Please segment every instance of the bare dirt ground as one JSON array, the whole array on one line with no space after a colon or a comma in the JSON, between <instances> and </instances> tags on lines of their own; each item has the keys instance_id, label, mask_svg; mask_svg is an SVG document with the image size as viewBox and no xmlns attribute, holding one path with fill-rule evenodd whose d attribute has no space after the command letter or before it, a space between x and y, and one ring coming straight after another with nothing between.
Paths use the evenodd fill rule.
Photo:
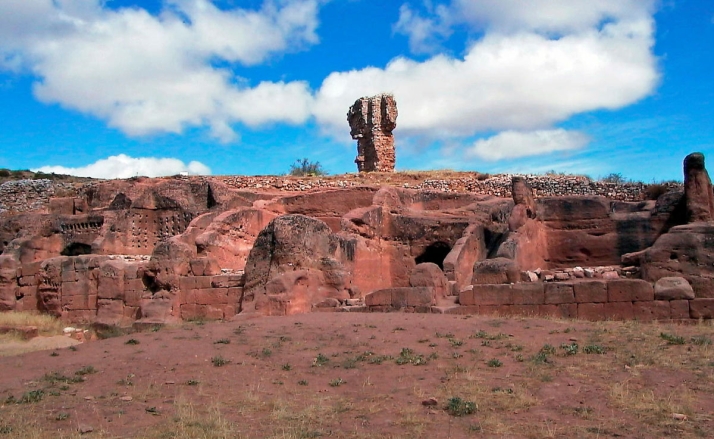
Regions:
<instances>
[{"instance_id":1,"label":"bare dirt ground","mask_svg":"<svg viewBox=\"0 0 714 439\"><path fill-rule=\"evenodd\" d=\"M244 319L223 323L186 323L177 327L84 343L73 347L0 358L0 438L88 437L195 438L456 438L473 437L496 438L714 438L714 328L708 323L690 325L563 321L538 319L406 314L340 314L316 313L298 316ZM432 398L435 405L422 404Z\"/></svg>"},{"instance_id":2,"label":"bare dirt ground","mask_svg":"<svg viewBox=\"0 0 714 439\"><path fill-rule=\"evenodd\" d=\"M7 356L15 356L24 353L45 350L67 348L81 343L73 338L61 335L45 336L36 337L28 341L23 341L10 338L4 340L0 337L0 357Z\"/></svg>"}]
</instances>

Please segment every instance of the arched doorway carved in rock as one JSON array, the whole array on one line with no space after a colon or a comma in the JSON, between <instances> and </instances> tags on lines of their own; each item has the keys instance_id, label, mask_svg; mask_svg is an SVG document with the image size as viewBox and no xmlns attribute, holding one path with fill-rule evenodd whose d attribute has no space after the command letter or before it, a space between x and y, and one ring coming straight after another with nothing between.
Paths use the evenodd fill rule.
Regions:
<instances>
[{"instance_id":1,"label":"arched doorway carved in rock","mask_svg":"<svg viewBox=\"0 0 714 439\"><path fill-rule=\"evenodd\" d=\"M451 246L447 243L442 241L438 241L427 246L422 254L415 258L416 265L417 264L429 262L434 263L440 267L443 271L443 264L444 260L451 250Z\"/></svg>"}]
</instances>

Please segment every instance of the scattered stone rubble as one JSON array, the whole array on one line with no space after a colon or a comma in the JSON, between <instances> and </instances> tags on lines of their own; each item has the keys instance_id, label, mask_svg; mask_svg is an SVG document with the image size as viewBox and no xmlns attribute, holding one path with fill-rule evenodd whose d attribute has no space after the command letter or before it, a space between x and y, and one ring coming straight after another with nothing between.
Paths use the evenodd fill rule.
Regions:
<instances>
[{"instance_id":1,"label":"scattered stone rubble","mask_svg":"<svg viewBox=\"0 0 714 439\"><path fill-rule=\"evenodd\" d=\"M521 272L521 282L559 282L580 279L608 279L631 278L639 278L640 272L639 267L605 266L599 266L595 267L577 267L560 269L544 270L538 268L531 271L530 270Z\"/></svg>"}]
</instances>

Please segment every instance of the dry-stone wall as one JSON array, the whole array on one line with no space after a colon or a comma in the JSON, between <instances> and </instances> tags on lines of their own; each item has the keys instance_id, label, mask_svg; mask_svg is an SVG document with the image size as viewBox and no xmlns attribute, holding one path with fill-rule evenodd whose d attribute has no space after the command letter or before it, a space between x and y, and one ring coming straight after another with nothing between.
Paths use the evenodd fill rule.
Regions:
<instances>
[{"instance_id":1,"label":"dry-stone wall","mask_svg":"<svg viewBox=\"0 0 714 439\"><path fill-rule=\"evenodd\" d=\"M26 180L8 181L0 184L0 214L7 213L15 213L43 209L48 205L50 198L60 194L63 196L68 193L72 192L74 186L70 183L55 182L47 179L42 179L38 180Z\"/></svg>"},{"instance_id":2,"label":"dry-stone wall","mask_svg":"<svg viewBox=\"0 0 714 439\"><path fill-rule=\"evenodd\" d=\"M301 178L280 176L231 176L189 177L197 181L219 181L235 189L269 190L273 191L306 192L328 189L348 188L374 184L398 185L405 188L428 190L443 192L466 192L510 198L511 194L512 174L503 174L484 179L473 173L464 173L463 177L443 179L427 179L413 183L375 182L368 181L349 175L320 178L310 177ZM633 183L619 184L593 181L585 177L571 176L527 175L526 179L531 186L536 197L575 195L599 195L621 201L639 201L645 199L647 185L642 183ZM95 183L91 182L81 185L76 185L48 180L21 180L6 182L0 185L0 215L9 212L17 213L45 209L51 197L70 194L82 194ZM681 189L682 185L678 183L667 183L669 189Z\"/></svg>"},{"instance_id":3,"label":"dry-stone wall","mask_svg":"<svg viewBox=\"0 0 714 439\"><path fill-rule=\"evenodd\" d=\"M576 195L598 195L621 201L639 201L645 199L647 184L641 183L630 183L620 184L595 181L579 176L559 176L527 175L526 179L531 186L536 197ZM250 177L233 176L229 177L213 177L234 188L243 189L267 189L291 191L308 191L321 189L354 187L364 185L362 181L336 177L295 179L278 176L262 176ZM466 192L510 198L513 174L503 174L484 179L469 175L464 177L444 179L429 179L416 183L401 183L402 188L432 190L442 192ZM682 188L681 183L666 183L669 190Z\"/></svg>"}]
</instances>

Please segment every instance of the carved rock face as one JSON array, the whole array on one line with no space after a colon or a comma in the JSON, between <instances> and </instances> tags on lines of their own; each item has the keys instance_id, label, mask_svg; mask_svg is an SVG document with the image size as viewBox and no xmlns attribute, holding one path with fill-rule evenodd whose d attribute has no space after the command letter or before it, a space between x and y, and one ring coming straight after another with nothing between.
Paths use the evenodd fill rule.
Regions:
<instances>
[{"instance_id":1,"label":"carved rock face","mask_svg":"<svg viewBox=\"0 0 714 439\"><path fill-rule=\"evenodd\" d=\"M0 311L7 311L15 309L16 303L17 293L16 276L18 264L14 259L9 256L0 256Z\"/></svg>"},{"instance_id":2,"label":"carved rock face","mask_svg":"<svg viewBox=\"0 0 714 439\"><path fill-rule=\"evenodd\" d=\"M656 281L667 277L680 276L686 279L692 287L697 298L714 298L714 225L710 223L700 223L690 224L673 227L668 233L661 235L653 245L645 251L642 260L643 278L650 281Z\"/></svg>"},{"instance_id":3,"label":"carved rock face","mask_svg":"<svg viewBox=\"0 0 714 439\"><path fill-rule=\"evenodd\" d=\"M705 221L711 221L714 217L714 194L712 190L711 180L705 167L705 159L703 154L699 153L692 153L684 159L684 181L688 218L690 222Z\"/></svg>"},{"instance_id":4,"label":"carved rock face","mask_svg":"<svg viewBox=\"0 0 714 439\"><path fill-rule=\"evenodd\" d=\"M245 271L246 279L242 309L250 311L251 306L256 312L266 315L280 315L307 312L314 305L327 298L349 299L350 273L343 268L341 261L343 250L339 238L331 232L330 228L322 221L301 215L285 215L275 219L260 233L248 258Z\"/></svg>"},{"instance_id":5,"label":"carved rock face","mask_svg":"<svg viewBox=\"0 0 714 439\"><path fill-rule=\"evenodd\" d=\"M511 213L508 223L510 231L516 231L524 225L528 219L532 219L536 217L536 207L531 188L523 177L513 177L512 182L512 197L515 204L514 208Z\"/></svg>"},{"instance_id":6,"label":"carved rock face","mask_svg":"<svg viewBox=\"0 0 714 439\"><path fill-rule=\"evenodd\" d=\"M355 161L360 172L393 172L395 161L394 141L392 131L396 128L397 108L393 95L382 94L372 97L365 97L358 99L350 109L347 115L347 120L350 126L352 138L358 140L358 154Z\"/></svg>"}]
</instances>

